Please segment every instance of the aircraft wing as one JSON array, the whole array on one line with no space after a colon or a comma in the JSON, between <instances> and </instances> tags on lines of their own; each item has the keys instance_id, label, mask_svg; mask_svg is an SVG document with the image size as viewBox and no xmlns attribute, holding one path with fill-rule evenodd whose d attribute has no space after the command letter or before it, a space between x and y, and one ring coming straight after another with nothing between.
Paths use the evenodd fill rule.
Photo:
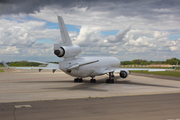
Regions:
<instances>
[{"instance_id":1,"label":"aircraft wing","mask_svg":"<svg viewBox=\"0 0 180 120\"><path fill-rule=\"evenodd\" d=\"M116 72L125 71L131 71L138 70L136 71L148 70L149 72L158 71L167 71L176 70L174 69L160 69L146 68L111 68L114 69L115 74Z\"/></svg>"},{"instance_id":2,"label":"aircraft wing","mask_svg":"<svg viewBox=\"0 0 180 120\"><path fill-rule=\"evenodd\" d=\"M33 62L45 64L49 64L46 62L37 61L31 60L27 60L27 62Z\"/></svg>"},{"instance_id":3,"label":"aircraft wing","mask_svg":"<svg viewBox=\"0 0 180 120\"><path fill-rule=\"evenodd\" d=\"M39 69L39 72L44 69L48 70L46 69L53 70L53 74L56 70L60 70L59 67L59 65L58 64L48 63L46 67L10 67L3 61L2 60L3 65L7 68L21 69Z\"/></svg>"},{"instance_id":4,"label":"aircraft wing","mask_svg":"<svg viewBox=\"0 0 180 120\"><path fill-rule=\"evenodd\" d=\"M148 70L149 72L162 71L171 71L176 69L160 69L146 68L110 68L106 70L103 72L103 74L112 72L117 73L118 73L122 71L137 71Z\"/></svg>"}]
</instances>

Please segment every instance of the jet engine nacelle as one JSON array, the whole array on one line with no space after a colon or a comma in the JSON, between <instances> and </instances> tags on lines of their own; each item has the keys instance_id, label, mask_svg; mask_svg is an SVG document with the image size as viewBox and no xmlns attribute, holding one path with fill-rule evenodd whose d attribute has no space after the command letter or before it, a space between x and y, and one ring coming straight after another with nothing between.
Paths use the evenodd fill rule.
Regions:
<instances>
[{"instance_id":1,"label":"jet engine nacelle","mask_svg":"<svg viewBox=\"0 0 180 120\"><path fill-rule=\"evenodd\" d=\"M119 73L121 78L126 78L129 74L129 72L127 71L122 71Z\"/></svg>"},{"instance_id":2,"label":"jet engine nacelle","mask_svg":"<svg viewBox=\"0 0 180 120\"><path fill-rule=\"evenodd\" d=\"M81 53L81 49L80 46L76 45L68 46L60 46L60 44L54 44L54 54L58 56L59 57L69 58L74 57Z\"/></svg>"}]
</instances>

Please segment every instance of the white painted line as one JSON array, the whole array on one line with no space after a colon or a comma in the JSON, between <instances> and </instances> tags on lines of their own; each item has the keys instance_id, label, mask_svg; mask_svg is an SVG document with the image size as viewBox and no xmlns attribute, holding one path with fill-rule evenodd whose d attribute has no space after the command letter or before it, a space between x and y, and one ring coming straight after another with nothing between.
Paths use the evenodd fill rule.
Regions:
<instances>
[{"instance_id":1,"label":"white painted line","mask_svg":"<svg viewBox=\"0 0 180 120\"><path fill-rule=\"evenodd\" d=\"M33 106L30 105L14 105L15 108L29 108Z\"/></svg>"},{"instance_id":2,"label":"white painted line","mask_svg":"<svg viewBox=\"0 0 180 120\"><path fill-rule=\"evenodd\" d=\"M180 118L176 118L178 119L166 119L169 120L180 120Z\"/></svg>"}]
</instances>

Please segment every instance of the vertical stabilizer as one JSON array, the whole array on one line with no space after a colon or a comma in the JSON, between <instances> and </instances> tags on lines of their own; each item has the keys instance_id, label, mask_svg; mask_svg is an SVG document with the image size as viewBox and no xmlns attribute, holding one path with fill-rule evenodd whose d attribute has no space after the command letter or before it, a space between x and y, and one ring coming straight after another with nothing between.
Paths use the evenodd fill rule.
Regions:
<instances>
[{"instance_id":1,"label":"vertical stabilizer","mask_svg":"<svg viewBox=\"0 0 180 120\"><path fill-rule=\"evenodd\" d=\"M72 44L71 40L68 33L65 25L62 17L61 16L57 16L59 24L62 41L62 44L60 45L67 46L71 46Z\"/></svg>"}]
</instances>

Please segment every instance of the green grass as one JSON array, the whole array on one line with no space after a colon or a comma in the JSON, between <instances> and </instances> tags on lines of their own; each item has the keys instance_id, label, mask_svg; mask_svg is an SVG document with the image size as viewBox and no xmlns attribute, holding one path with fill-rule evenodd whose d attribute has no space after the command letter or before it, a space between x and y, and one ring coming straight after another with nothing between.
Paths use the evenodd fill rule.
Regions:
<instances>
[{"instance_id":1,"label":"green grass","mask_svg":"<svg viewBox=\"0 0 180 120\"><path fill-rule=\"evenodd\" d=\"M180 71L161 71L153 72L143 71L144 74L148 74L161 75L169 76L180 77ZM130 71L132 72L139 73L143 73L140 71Z\"/></svg>"},{"instance_id":2,"label":"green grass","mask_svg":"<svg viewBox=\"0 0 180 120\"><path fill-rule=\"evenodd\" d=\"M122 68L145 68L158 69L174 69L171 67L119 67Z\"/></svg>"},{"instance_id":3,"label":"green grass","mask_svg":"<svg viewBox=\"0 0 180 120\"><path fill-rule=\"evenodd\" d=\"M119 67L122 68L145 68L158 69L173 69L173 67ZM180 67L177 67L176 70L180 70Z\"/></svg>"},{"instance_id":4,"label":"green grass","mask_svg":"<svg viewBox=\"0 0 180 120\"><path fill-rule=\"evenodd\" d=\"M4 70L0 69L0 72L4 72Z\"/></svg>"},{"instance_id":5,"label":"green grass","mask_svg":"<svg viewBox=\"0 0 180 120\"><path fill-rule=\"evenodd\" d=\"M44 67L42 66L24 66L26 65L22 66L18 65L14 66L10 65L11 66L7 65L10 67ZM5 68L5 66L0 66L0 68Z\"/></svg>"}]
</instances>

